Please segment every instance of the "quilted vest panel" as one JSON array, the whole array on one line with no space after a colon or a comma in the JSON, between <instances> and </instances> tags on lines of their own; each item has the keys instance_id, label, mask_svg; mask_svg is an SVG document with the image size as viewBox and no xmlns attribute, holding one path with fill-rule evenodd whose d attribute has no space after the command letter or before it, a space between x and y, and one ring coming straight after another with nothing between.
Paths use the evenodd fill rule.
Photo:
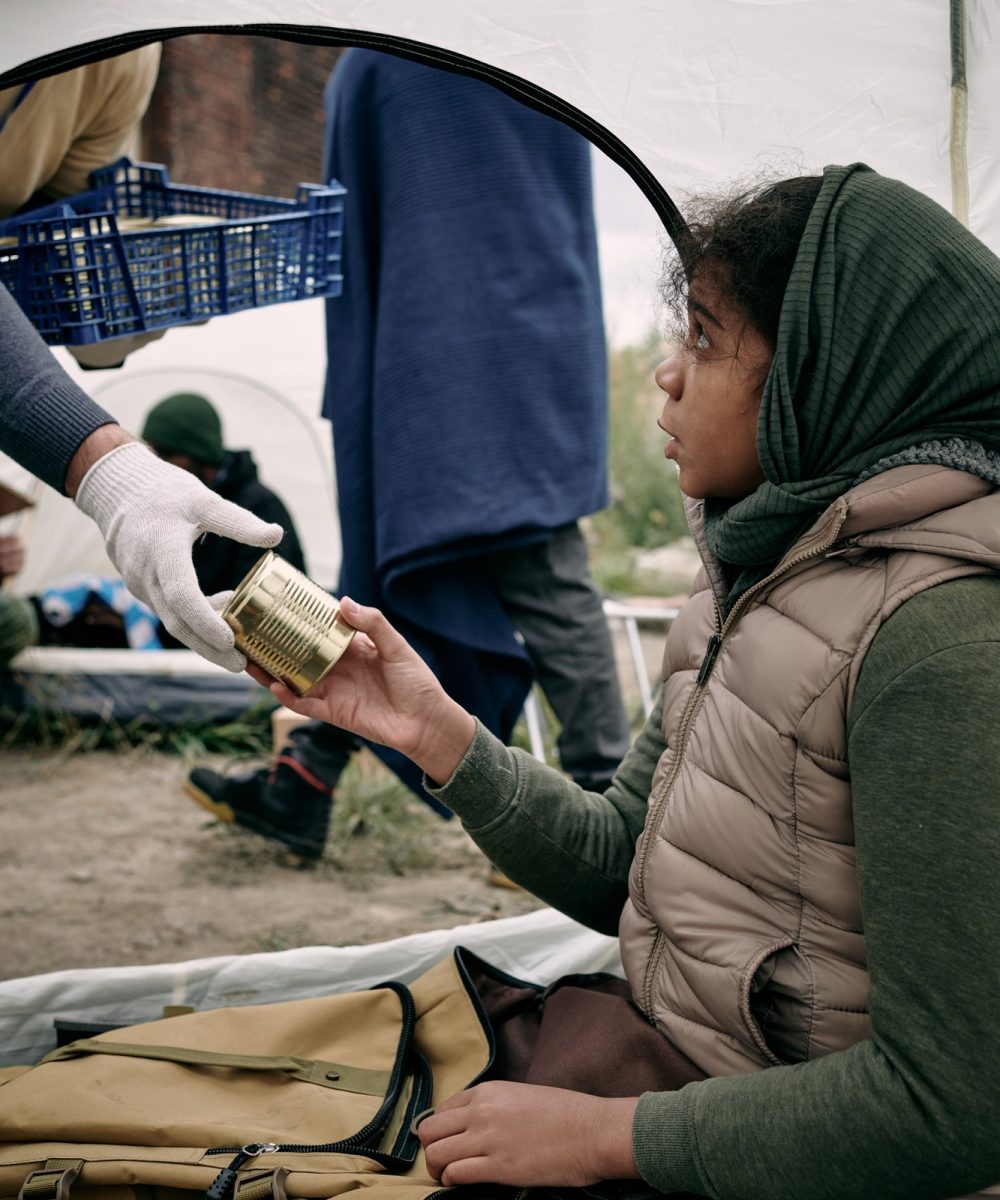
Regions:
<instances>
[{"instance_id":1,"label":"quilted vest panel","mask_svg":"<svg viewBox=\"0 0 1000 1200\"><path fill-rule=\"evenodd\" d=\"M838 501L785 559L777 577L763 587L719 641L715 597L704 571L668 635L663 664L665 749L653 777L647 822L630 875L630 898L619 925L623 960L636 1002L659 1028L709 1074L739 1073L781 1063L807 1061L853 1044L869 1035L868 982L857 880L846 735L847 715L863 656L881 624L906 598L947 579L990 570L996 550L969 536L969 524L989 542L1000 525L1000 495L975 478L953 470L932 481L961 510L921 517L919 497L928 498L927 469L901 468L886 475L900 480L920 519L878 533L887 500L893 518L907 507L880 477Z\"/></svg>"}]
</instances>

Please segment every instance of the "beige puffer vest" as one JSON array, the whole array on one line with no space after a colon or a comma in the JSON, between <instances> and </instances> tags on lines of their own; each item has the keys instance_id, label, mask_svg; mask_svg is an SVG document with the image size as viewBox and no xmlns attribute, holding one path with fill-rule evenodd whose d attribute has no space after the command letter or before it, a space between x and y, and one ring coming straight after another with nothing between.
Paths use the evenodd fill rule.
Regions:
<instances>
[{"instance_id":1,"label":"beige puffer vest","mask_svg":"<svg viewBox=\"0 0 1000 1200\"><path fill-rule=\"evenodd\" d=\"M773 574L746 593L720 627L711 580L720 588L716 565L703 549L706 568L668 636L664 660L664 750L654 776L645 830L638 844L620 928L622 956L635 1000L661 1030L710 1075L740 1073L780 1063L805 1061L845 1048L869 1035L868 982L856 873L845 723L864 654L883 621L912 595L947 579L1000 569L1000 491L971 474L935 466L907 466L877 476L841 497L792 548Z\"/></svg>"}]
</instances>

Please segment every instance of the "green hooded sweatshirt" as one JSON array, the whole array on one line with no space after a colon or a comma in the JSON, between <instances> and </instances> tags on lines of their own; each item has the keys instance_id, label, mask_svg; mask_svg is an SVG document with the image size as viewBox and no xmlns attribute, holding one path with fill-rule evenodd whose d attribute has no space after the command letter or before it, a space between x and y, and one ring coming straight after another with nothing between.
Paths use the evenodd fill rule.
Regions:
<instances>
[{"instance_id":1,"label":"green hooded sweatshirt","mask_svg":"<svg viewBox=\"0 0 1000 1200\"><path fill-rule=\"evenodd\" d=\"M633 1149L642 1177L664 1193L686 1192L732 1200L945 1200L1000 1183L1000 1020L996 1014L1000 986L1000 740L995 729L1000 666L1000 575L945 582L909 600L883 625L865 659L849 719L848 739L859 878L871 983L872 1038L812 1062L706 1081L640 1098L633 1128ZM943 462L1000 482L1000 261L936 204L904 185L856 166L829 168L803 236L782 309L776 352L762 404L757 443L767 482L736 504L707 505L712 552L743 570L734 592L758 578L812 519L853 483L903 462ZM534 894L595 929L616 933L636 837L642 830L653 769L664 748L659 707L651 716L605 795L590 794L480 729L462 764L438 794L458 815L491 860Z\"/></svg>"}]
</instances>

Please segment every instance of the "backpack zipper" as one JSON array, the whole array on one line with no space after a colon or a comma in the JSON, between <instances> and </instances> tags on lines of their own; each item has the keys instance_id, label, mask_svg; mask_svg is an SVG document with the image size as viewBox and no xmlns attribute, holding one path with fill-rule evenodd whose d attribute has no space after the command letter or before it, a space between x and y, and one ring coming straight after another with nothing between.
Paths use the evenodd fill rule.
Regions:
<instances>
[{"instance_id":1,"label":"backpack zipper","mask_svg":"<svg viewBox=\"0 0 1000 1200\"><path fill-rule=\"evenodd\" d=\"M356 1133L347 1138L323 1144L281 1144L270 1142L249 1143L241 1147L225 1147L206 1150L206 1155L233 1153L234 1157L220 1172L204 1194L206 1200L226 1200L232 1193L239 1169L258 1156L276 1153L348 1153L368 1158L390 1169L399 1165L401 1156L367 1147L365 1143L384 1127L387 1105L383 1104L372 1120ZM408 1102L400 1139L397 1144L401 1149L413 1135L409 1131L409 1116L427 1107L431 1101L432 1087L430 1070L422 1056L417 1055L413 1094Z\"/></svg>"},{"instance_id":2,"label":"backpack zipper","mask_svg":"<svg viewBox=\"0 0 1000 1200\"><path fill-rule=\"evenodd\" d=\"M400 1156L366 1147L365 1143L382 1130L396 1104L405 1068L412 1065L414 1084L412 1093L407 1105L407 1117L420 1111L431 1103L432 1083L430 1068L422 1055L413 1051L396 1056L385 1099L370 1121L350 1137L323 1144L282 1144L270 1142L255 1142L244 1145L214 1148L206 1151L206 1155L234 1154L232 1161L223 1168L204 1194L206 1200L226 1200L232 1193L239 1169L261 1154L286 1153L350 1153L369 1158L388 1168L398 1165ZM408 989L392 981L378 986L392 990L400 1000L402 1011L399 1045L404 1047L410 1044L416 1020L414 1000ZM409 1133L409 1120L404 1120L396 1146L402 1148L413 1135Z\"/></svg>"}]
</instances>

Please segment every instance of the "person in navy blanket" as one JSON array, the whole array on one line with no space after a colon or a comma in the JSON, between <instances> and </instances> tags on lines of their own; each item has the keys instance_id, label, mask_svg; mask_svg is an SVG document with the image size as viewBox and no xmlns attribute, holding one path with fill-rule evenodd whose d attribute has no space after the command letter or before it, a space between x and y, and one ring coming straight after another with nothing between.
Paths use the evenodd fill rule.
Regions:
<instances>
[{"instance_id":1,"label":"person in navy blanket","mask_svg":"<svg viewBox=\"0 0 1000 1200\"><path fill-rule=\"evenodd\" d=\"M580 135L482 82L376 52L354 49L342 55L326 89L326 174L347 186L343 296L327 303L328 370L324 410L333 427L343 551L339 593L382 609L428 662L448 691L502 740L508 741L533 679L537 678L561 726L558 747L562 768L588 790L605 787L628 747L629 737L601 596L592 581L578 519L607 505L606 357L588 144ZM188 793L211 811L281 843L298 864L322 854L335 783L358 741L328 725L301 727L270 769L231 777L197 767L186 782ZM372 747L429 805L448 815L423 789L415 766L386 747Z\"/></svg>"}]
</instances>

